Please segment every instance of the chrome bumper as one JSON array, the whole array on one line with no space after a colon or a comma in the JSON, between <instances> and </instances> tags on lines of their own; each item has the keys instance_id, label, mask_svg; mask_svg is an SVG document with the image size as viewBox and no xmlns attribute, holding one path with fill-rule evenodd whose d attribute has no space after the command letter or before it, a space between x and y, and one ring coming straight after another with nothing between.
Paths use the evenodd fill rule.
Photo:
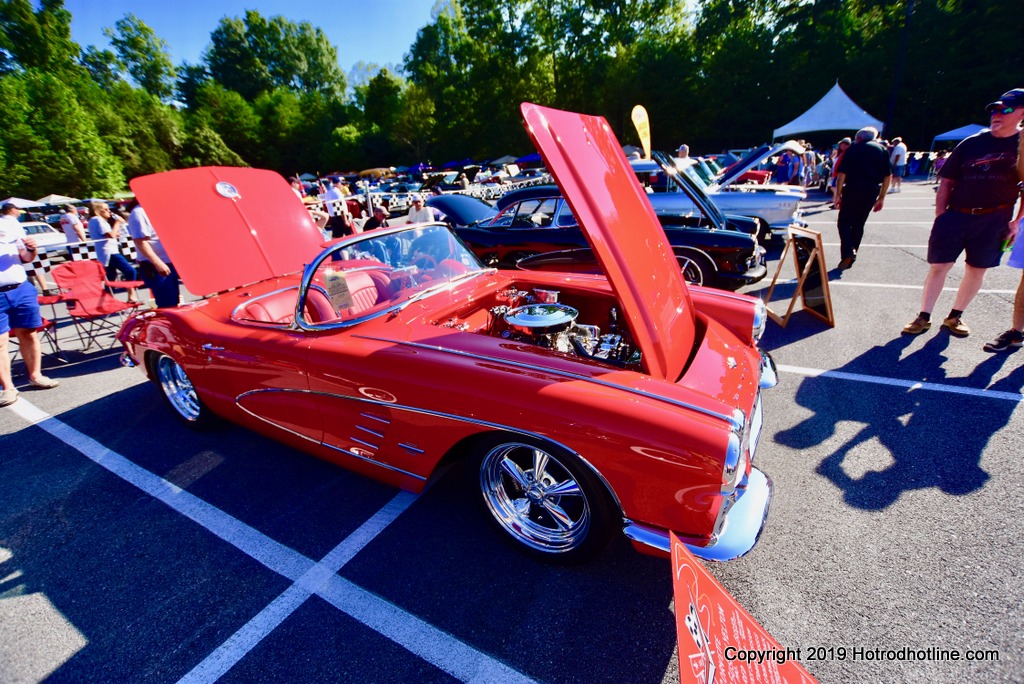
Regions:
<instances>
[{"instance_id":1,"label":"chrome bumper","mask_svg":"<svg viewBox=\"0 0 1024 684\"><path fill-rule=\"evenodd\" d=\"M709 546L686 545L690 552L699 558L712 561L730 561L745 555L756 545L767 518L772 495L773 482L760 470L752 468L749 476L744 483L737 487L738 496L728 511L726 521L716 539ZM634 542L666 554L670 553L671 547L668 532L627 521L624 530L625 536Z\"/></svg>"}]
</instances>

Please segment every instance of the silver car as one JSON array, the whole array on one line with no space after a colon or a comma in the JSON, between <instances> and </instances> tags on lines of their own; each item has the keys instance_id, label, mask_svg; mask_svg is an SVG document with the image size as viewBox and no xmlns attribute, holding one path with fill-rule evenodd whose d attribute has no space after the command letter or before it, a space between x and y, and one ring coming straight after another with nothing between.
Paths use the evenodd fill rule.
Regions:
<instances>
[{"instance_id":1,"label":"silver car","mask_svg":"<svg viewBox=\"0 0 1024 684\"><path fill-rule=\"evenodd\" d=\"M753 168L765 160L788 150L802 152L802 148L792 140L763 150L742 160L714 183L708 184L695 167L695 159L678 160L677 165L722 212L755 218L759 225L759 241L766 242L777 236L784 238L790 225L807 226L801 219L800 203L807 195L800 186L741 184L734 182L747 170ZM667 183L661 170L655 162L647 160L633 160L631 164L641 183L648 191L648 196L656 213L660 215L689 215L697 211L692 201L672 183Z\"/></svg>"}]
</instances>

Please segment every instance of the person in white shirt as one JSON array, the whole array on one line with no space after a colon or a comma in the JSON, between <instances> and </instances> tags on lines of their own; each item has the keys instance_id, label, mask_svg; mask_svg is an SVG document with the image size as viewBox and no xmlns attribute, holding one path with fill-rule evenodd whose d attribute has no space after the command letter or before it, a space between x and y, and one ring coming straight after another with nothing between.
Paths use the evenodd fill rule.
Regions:
<instances>
[{"instance_id":1,"label":"person in white shirt","mask_svg":"<svg viewBox=\"0 0 1024 684\"><path fill-rule=\"evenodd\" d=\"M412 199L412 208L408 213L408 223L428 223L437 221L438 219L433 209L425 206L423 198L416 194Z\"/></svg>"},{"instance_id":2,"label":"person in white shirt","mask_svg":"<svg viewBox=\"0 0 1024 684\"><path fill-rule=\"evenodd\" d=\"M319 229L323 230L327 224L330 218L329 214L313 206L306 204L305 197L302 188L303 187L301 179L296 176L292 176L288 180L293 192L306 206L307 210Z\"/></svg>"},{"instance_id":3,"label":"person in white shirt","mask_svg":"<svg viewBox=\"0 0 1024 684\"><path fill-rule=\"evenodd\" d=\"M900 137L897 137L892 140L893 145L890 157L890 162L893 168L893 185L892 192L897 193L901 191L902 178L906 175L906 170L908 151L907 147Z\"/></svg>"},{"instance_id":4,"label":"person in white shirt","mask_svg":"<svg viewBox=\"0 0 1024 684\"><path fill-rule=\"evenodd\" d=\"M8 343L11 333L16 337L27 369L30 386L39 389L50 389L58 386L60 382L41 374L41 350L38 339L37 331L42 325L36 289L29 281L24 266L35 258L37 247L35 240L27 236L16 217L22 211L12 204L6 203L0 206L0 407L11 405L18 399L18 392L13 383Z\"/></svg>"},{"instance_id":5,"label":"person in white shirt","mask_svg":"<svg viewBox=\"0 0 1024 684\"><path fill-rule=\"evenodd\" d=\"M128 221L128 229L138 252L139 271L146 286L151 290L157 307L162 308L176 307L180 302L179 276L153 227L144 208L135 200Z\"/></svg>"},{"instance_id":6,"label":"person in white shirt","mask_svg":"<svg viewBox=\"0 0 1024 684\"><path fill-rule=\"evenodd\" d=\"M85 229L83 223L79 217L77 210L72 204L66 204L63 208L64 212L60 219L60 224L66 235L67 243L82 242L87 239Z\"/></svg>"},{"instance_id":7,"label":"person in white shirt","mask_svg":"<svg viewBox=\"0 0 1024 684\"><path fill-rule=\"evenodd\" d=\"M90 205L90 211L91 217L88 224L88 233L90 238L99 241L96 245L97 259L105 267L107 280L114 281L119 271L125 281L134 281L136 277L135 269L119 250L118 245L118 238L122 233L125 222L119 215L113 214L108 204L102 201L93 201ZM138 302L135 287L127 288L129 302Z\"/></svg>"}]
</instances>

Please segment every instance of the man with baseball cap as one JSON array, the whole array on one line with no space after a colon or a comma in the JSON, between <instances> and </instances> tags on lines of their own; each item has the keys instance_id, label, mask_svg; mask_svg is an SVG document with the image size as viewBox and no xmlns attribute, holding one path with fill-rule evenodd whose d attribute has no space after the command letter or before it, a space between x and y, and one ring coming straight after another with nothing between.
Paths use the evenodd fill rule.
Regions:
<instances>
[{"instance_id":1,"label":"man with baseball cap","mask_svg":"<svg viewBox=\"0 0 1024 684\"><path fill-rule=\"evenodd\" d=\"M985 351L993 353L1013 350L1021 347L1024 343L1024 271L1022 271L1021 278L1016 291L1012 315L1012 327L998 336L994 341L986 343L983 347ZM1024 229L1024 218L1011 225L1007 234L1006 243L1013 245L1012 252L1007 262L1007 266L1024 270L1024 239L1021 238L1020 231ZM1024 135L1019 135L1017 166L1018 174L1024 181ZM1005 106L1008 93L1001 98L1000 103ZM1020 213L1024 213L1023 205ZM1021 93L1021 88L1015 91ZM1011 102L1016 101L1010 97Z\"/></svg>"},{"instance_id":2,"label":"man with baseball cap","mask_svg":"<svg viewBox=\"0 0 1024 684\"><path fill-rule=\"evenodd\" d=\"M927 259L930 267L924 283L921 311L916 318L902 329L904 334L917 335L929 330L931 312L943 288L946 277L960 254L966 252L965 274L958 289L952 309L942 324L954 337L967 337L971 332L961 319L963 312L982 286L986 270L1000 263L1003 240L1016 236L1018 221L1024 217L1024 206L1014 215L1014 207L1020 194L1020 176L1017 165L1020 126L1024 120L1024 89L1018 88L1007 92L986 107L990 117L990 128L964 139L953 151L939 172L940 182L936 198L936 216L929 239Z\"/></svg>"},{"instance_id":3,"label":"man with baseball cap","mask_svg":"<svg viewBox=\"0 0 1024 684\"><path fill-rule=\"evenodd\" d=\"M27 236L16 217L22 212L12 203L5 203L0 208L0 407L12 404L17 400L18 393L13 384L8 346L9 335L13 334L18 339L23 358L26 365L31 386L40 389L50 389L59 385L59 381L41 375L41 351L36 331L42 326L36 290L28 280L23 264L31 262L35 257L37 246L35 240Z\"/></svg>"}]
</instances>

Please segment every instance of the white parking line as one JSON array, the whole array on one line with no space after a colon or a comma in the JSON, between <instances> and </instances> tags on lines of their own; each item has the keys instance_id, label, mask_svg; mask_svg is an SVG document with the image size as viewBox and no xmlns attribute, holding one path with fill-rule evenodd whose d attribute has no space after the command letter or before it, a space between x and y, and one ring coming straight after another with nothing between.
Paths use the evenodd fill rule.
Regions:
<instances>
[{"instance_id":1,"label":"white parking line","mask_svg":"<svg viewBox=\"0 0 1024 684\"><path fill-rule=\"evenodd\" d=\"M877 288L905 289L922 290L924 285L860 282L852 282L840 280L829 280L829 287L854 287ZM1006 294L1013 295L1017 290L984 289L980 289L977 294ZM776 281L776 285L796 284L798 280L794 278L780 279ZM944 287L941 291L948 292L956 292L959 288L951 287Z\"/></svg>"},{"instance_id":2,"label":"white parking line","mask_svg":"<svg viewBox=\"0 0 1024 684\"><path fill-rule=\"evenodd\" d=\"M272 570L294 581L292 585L183 678L183 682L213 682L225 673L314 593L404 648L461 681L476 684L495 682L529 683L533 680L394 605L338 576L337 571L374 538L417 498L410 493L400 493L317 563L107 448L92 438L67 425L21 397L10 408L17 415L63 442L110 472L145 492Z\"/></svg>"},{"instance_id":3,"label":"white parking line","mask_svg":"<svg viewBox=\"0 0 1024 684\"><path fill-rule=\"evenodd\" d=\"M931 226L934 221L878 221L876 222L869 222L866 227L870 228L877 224L894 225L924 225ZM803 221L809 225L821 225L836 226L838 222L834 219L830 221L810 219Z\"/></svg>"},{"instance_id":4,"label":"white parking line","mask_svg":"<svg viewBox=\"0 0 1024 684\"><path fill-rule=\"evenodd\" d=\"M829 370L807 368L784 365L777 365L778 371L812 377L830 378L899 387L914 390L922 390L965 395L1018 402L1024 401L1024 392L1008 392L936 383L914 381Z\"/></svg>"},{"instance_id":5,"label":"white parking line","mask_svg":"<svg viewBox=\"0 0 1024 684\"><path fill-rule=\"evenodd\" d=\"M858 248L894 248L917 249L927 249L928 245L926 244L861 244ZM823 246L840 247L842 243L836 242L823 242Z\"/></svg>"}]
</instances>

